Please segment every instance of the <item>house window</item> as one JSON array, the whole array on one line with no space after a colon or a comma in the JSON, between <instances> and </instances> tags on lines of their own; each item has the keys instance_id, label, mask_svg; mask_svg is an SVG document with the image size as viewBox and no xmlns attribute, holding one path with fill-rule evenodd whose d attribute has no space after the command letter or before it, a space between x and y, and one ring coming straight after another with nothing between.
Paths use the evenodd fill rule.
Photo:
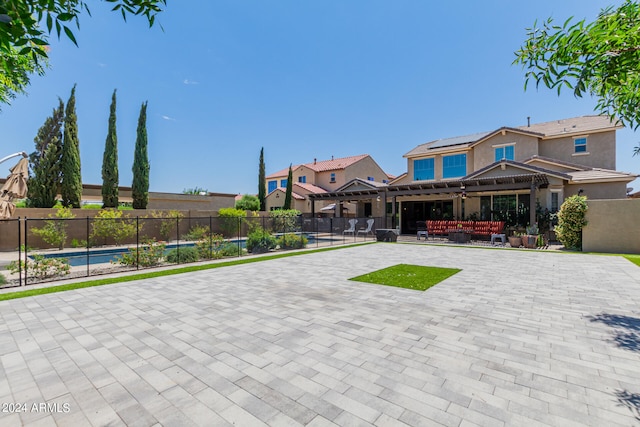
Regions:
<instances>
[{"instance_id":1,"label":"house window","mask_svg":"<svg viewBox=\"0 0 640 427\"><path fill-rule=\"evenodd\" d=\"M375 181L374 177L368 176L367 179L369 181Z\"/></svg>"},{"instance_id":2,"label":"house window","mask_svg":"<svg viewBox=\"0 0 640 427\"><path fill-rule=\"evenodd\" d=\"M428 158L424 159L414 160L414 181L425 180L434 180L434 158Z\"/></svg>"},{"instance_id":3,"label":"house window","mask_svg":"<svg viewBox=\"0 0 640 427\"><path fill-rule=\"evenodd\" d=\"M284 179L280 180L280 187L286 187L287 185L287 179Z\"/></svg>"},{"instance_id":4,"label":"house window","mask_svg":"<svg viewBox=\"0 0 640 427\"><path fill-rule=\"evenodd\" d=\"M552 192L551 195L551 212L554 213L558 211L559 209L559 193L557 192Z\"/></svg>"},{"instance_id":5,"label":"house window","mask_svg":"<svg viewBox=\"0 0 640 427\"><path fill-rule=\"evenodd\" d=\"M389 180L383 179L382 182L384 184L388 184L389 182Z\"/></svg>"},{"instance_id":6,"label":"house window","mask_svg":"<svg viewBox=\"0 0 640 427\"><path fill-rule=\"evenodd\" d=\"M587 151L587 138L585 137L583 138L576 138L574 141L574 153L586 153Z\"/></svg>"},{"instance_id":7,"label":"house window","mask_svg":"<svg viewBox=\"0 0 640 427\"><path fill-rule=\"evenodd\" d=\"M514 145L510 145L508 146L496 147L495 150L495 160L496 162L500 161L504 159L509 160L514 160Z\"/></svg>"},{"instance_id":8,"label":"house window","mask_svg":"<svg viewBox=\"0 0 640 427\"><path fill-rule=\"evenodd\" d=\"M442 160L443 162L443 178L451 178L462 177L466 175L466 154L459 154L457 155L443 156Z\"/></svg>"},{"instance_id":9,"label":"house window","mask_svg":"<svg viewBox=\"0 0 640 427\"><path fill-rule=\"evenodd\" d=\"M268 193L270 193L276 189L277 187L277 180L271 180L273 181L268 181Z\"/></svg>"},{"instance_id":10,"label":"house window","mask_svg":"<svg viewBox=\"0 0 640 427\"><path fill-rule=\"evenodd\" d=\"M335 173L331 173L330 176L330 183L335 183L336 181L336 175Z\"/></svg>"},{"instance_id":11,"label":"house window","mask_svg":"<svg viewBox=\"0 0 640 427\"><path fill-rule=\"evenodd\" d=\"M298 182L301 183L306 183L306 176L299 176L298 178Z\"/></svg>"}]
</instances>

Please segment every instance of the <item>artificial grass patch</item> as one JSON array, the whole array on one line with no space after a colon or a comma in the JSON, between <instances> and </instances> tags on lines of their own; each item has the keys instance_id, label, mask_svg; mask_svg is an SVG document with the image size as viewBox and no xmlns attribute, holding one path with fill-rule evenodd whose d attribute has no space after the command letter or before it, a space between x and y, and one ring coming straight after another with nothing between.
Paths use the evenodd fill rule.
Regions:
<instances>
[{"instance_id":1,"label":"artificial grass patch","mask_svg":"<svg viewBox=\"0 0 640 427\"><path fill-rule=\"evenodd\" d=\"M623 257L640 267L640 255L623 255Z\"/></svg>"},{"instance_id":2,"label":"artificial grass patch","mask_svg":"<svg viewBox=\"0 0 640 427\"><path fill-rule=\"evenodd\" d=\"M288 252L265 256L242 258L229 261L198 265L188 266L173 269L138 273L129 276L111 277L68 284L13 292L0 294L0 301L27 297L90 287L119 283L152 278L198 271L263 261L334 250L366 245L371 243L361 243L349 245L324 248L302 251Z\"/></svg>"},{"instance_id":3,"label":"artificial grass patch","mask_svg":"<svg viewBox=\"0 0 640 427\"><path fill-rule=\"evenodd\" d=\"M433 267L404 264L400 264L352 278L350 280L369 283L398 287L423 291L461 271L460 269Z\"/></svg>"}]
</instances>

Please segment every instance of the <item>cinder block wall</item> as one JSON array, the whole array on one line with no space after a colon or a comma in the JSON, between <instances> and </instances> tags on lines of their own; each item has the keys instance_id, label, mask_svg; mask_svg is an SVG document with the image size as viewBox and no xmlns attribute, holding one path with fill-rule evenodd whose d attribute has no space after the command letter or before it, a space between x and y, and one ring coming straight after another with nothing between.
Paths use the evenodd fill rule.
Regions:
<instances>
[{"instance_id":1,"label":"cinder block wall","mask_svg":"<svg viewBox=\"0 0 640 427\"><path fill-rule=\"evenodd\" d=\"M635 254L640 254L640 199L612 199L608 200L588 200L588 209L586 215L588 223L583 230L583 251L588 252L622 253Z\"/></svg>"}]
</instances>

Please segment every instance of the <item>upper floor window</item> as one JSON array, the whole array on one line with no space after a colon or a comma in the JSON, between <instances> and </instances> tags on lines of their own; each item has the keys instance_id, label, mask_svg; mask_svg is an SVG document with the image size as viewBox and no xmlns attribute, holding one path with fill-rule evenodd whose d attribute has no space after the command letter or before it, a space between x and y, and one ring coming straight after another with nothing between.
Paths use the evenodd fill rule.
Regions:
<instances>
[{"instance_id":1,"label":"upper floor window","mask_svg":"<svg viewBox=\"0 0 640 427\"><path fill-rule=\"evenodd\" d=\"M507 145L509 146L495 147L495 160L496 162L500 161L504 159L509 160L514 160L514 151L515 146L513 145Z\"/></svg>"},{"instance_id":2,"label":"upper floor window","mask_svg":"<svg viewBox=\"0 0 640 427\"><path fill-rule=\"evenodd\" d=\"M287 179L284 179L280 180L280 187L286 187L287 185Z\"/></svg>"},{"instance_id":3,"label":"upper floor window","mask_svg":"<svg viewBox=\"0 0 640 427\"><path fill-rule=\"evenodd\" d=\"M458 155L442 156L443 166L443 178L453 178L462 177L466 175L466 154L456 154Z\"/></svg>"},{"instance_id":4,"label":"upper floor window","mask_svg":"<svg viewBox=\"0 0 640 427\"><path fill-rule=\"evenodd\" d=\"M587 138L585 137L581 137L583 138L578 138L574 139L574 153L586 153L587 151Z\"/></svg>"},{"instance_id":5,"label":"upper floor window","mask_svg":"<svg viewBox=\"0 0 640 427\"><path fill-rule=\"evenodd\" d=\"M277 180L271 180L273 181L268 181L268 193L270 193L276 189L277 187Z\"/></svg>"},{"instance_id":6,"label":"upper floor window","mask_svg":"<svg viewBox=\"0 0 640 427\"><path fill-rule=\"evenodd\" d=\"M335 173L331 173L330 176L330 183L335 183L336 181L336 175Z\"/></svg>"},{"instance_id":7,"label":"upper floor window","mask_svg":"<svg viewBox=\"0 0 640 427\"><path fill-rule=\"evenodd\" d=\"M301 183L306 183L306 176L299 176L298 178L298 182Z\"/></svg>"},{"instance_id":8,"label":"upper floor window","mask_svg":"<svg viewBox=\"0 0 640 427\"><path fill-rule=\"evenodd\" d=\"M426 159L414 160L413 164L414 166L414 181L425 180L432 180L435 178L434 169L434 158L428 158Z\"/></svg>"},{"instance_id":9,"label":"upper floor window","mask_svg":"<svg viewBox=\"0 0 640 427\"><path fill-rule=\"evenodd\" d=\"M374 177L370 176L368 176L367 179L369 181L375 181Z\"/></svg>"}]
</instances>

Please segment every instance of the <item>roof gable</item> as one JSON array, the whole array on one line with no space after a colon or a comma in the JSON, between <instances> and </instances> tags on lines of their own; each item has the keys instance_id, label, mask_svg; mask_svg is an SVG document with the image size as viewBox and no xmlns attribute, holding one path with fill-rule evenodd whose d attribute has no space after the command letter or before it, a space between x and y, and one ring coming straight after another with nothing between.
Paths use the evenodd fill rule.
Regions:
<instances>
[{"instance_id":1,"label":"roof gable","mask_svg":"<svg viewBox=\"0 0 640 427\"><path fill-rule=\"evenodd\" d=\"M336 190L337 191L367 190L376 189L380 188L387 187L387 184L374 181L367 180L360 178L355 178L345 184Z\"/></svg>"}]
</instances>

